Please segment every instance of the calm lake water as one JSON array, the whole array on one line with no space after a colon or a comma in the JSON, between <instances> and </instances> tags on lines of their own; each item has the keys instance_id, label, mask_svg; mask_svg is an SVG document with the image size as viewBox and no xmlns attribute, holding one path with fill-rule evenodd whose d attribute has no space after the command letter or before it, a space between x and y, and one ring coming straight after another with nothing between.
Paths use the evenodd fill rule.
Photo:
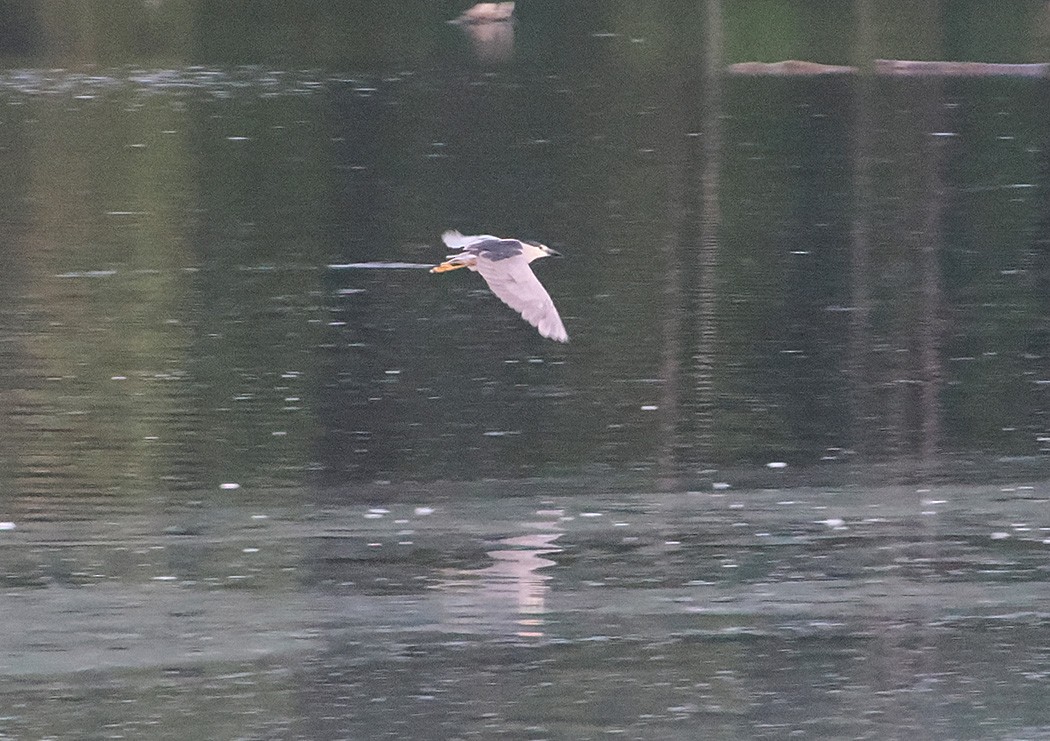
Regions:
<instances>
[{"instance_id":1,"label":"calm lake water","mask_svg":"<svg viewBox=\"0 0 1050 741\"><path fill-rule=\"evenodd\" d=\"M1015 3L983 33L970 32L964 2L930 20L908 4L856 2L847 17L777 2L733 4L718 35L691 4L668 3L668 15L590 3L575 17L523 3L516 25L480 30L445 24L460 8L434 7L402 29L380 10L325 21L322 13L221 33L217 11L146 2L144 33L180 62L150 60L127 38L118 52L47 12L8 21L0 83L0 703L0 738L504 738L509 739L1050 738L1050 115L1047 77L726 74L726 63L798 57L868 69L875 57L1044 62L1043 3ZM564 317L571 343L545 341L466 271L431 276L445 228L539 239L568 256L534 265ZM304 27L322 39L294 53ZM759 43L750 32L787 27Z\"/></svg>"}]
</instances>

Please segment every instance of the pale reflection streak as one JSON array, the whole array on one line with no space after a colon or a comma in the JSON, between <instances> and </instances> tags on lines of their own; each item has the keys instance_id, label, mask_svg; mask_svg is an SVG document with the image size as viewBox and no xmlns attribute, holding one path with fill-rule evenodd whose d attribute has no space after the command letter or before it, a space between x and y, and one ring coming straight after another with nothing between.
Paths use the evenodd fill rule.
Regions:
<instances>
[{"instance_id":1,"label":"pale reflection streak","mask_svg":"<svg viewBox=\"0 0 1050 741\"><path fill-rule=\"evenodd\" d=\"M479 61L486 63L497 63L509 60L513 54L514 42L514 25L510 21L505 22L463 25L462 27L469 38L475 54Z\"/></svg>"},{"instance_id":2,"label":"pale reflection streak","mask_svg":"<svg viewBox=\"0 0 1050 741\"><path fill-rule=\"evenodd\" d=\"M543 557L563 550L553 544L562 534L558 532L540 532L497 540L498 548L486 553L495 563L484 568L448 570L444 572L446 579L435 588L447 594L447 613L442 623L445 630L470 632L484 630L505 633L525 638L544 637L544 615L547 609L548 582L552 577L540 571L546 567L556 565L554 561ZM552 529L555 524L535 522L524 526L547 530Z\"/></svg>"}]
</instances>

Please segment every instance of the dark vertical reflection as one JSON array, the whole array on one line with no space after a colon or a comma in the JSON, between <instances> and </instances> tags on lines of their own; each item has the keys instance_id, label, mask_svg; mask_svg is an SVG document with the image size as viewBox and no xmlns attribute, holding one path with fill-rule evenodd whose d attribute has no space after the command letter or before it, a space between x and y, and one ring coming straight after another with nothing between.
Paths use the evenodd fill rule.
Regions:
<instances>
[{"instance_id":1,"label":"dark vertical reflection","mask_svg":"<svg viewBox=\"0 0 1050 741\"><path fill-rule=\"evenodd\" d=\"M920 383L921 434L920 453L922 470L928 475L936 473L937 457L940 449L941 423L940 395L943 379L941 352L942 300L941 259L944 251L943 218L946 197L942 174L944 143L939 135L944 129L943 81L931 80L922 98L923 114L919 120L923 128L925 144L921 151L919 161L923 175L921 186L922 219L919 245L921 282L920 306L921 320L918 327Z\"/></svg>"},{"instance_id":2,"label":"dark vertical reflection","mask_svg":"<svg viewBox=\"0 0 1050 741\"><path fill-rule=\"evenodd\" d=\"M23 387L26 370L22 333L17 330L25 323L19 288L22 284L21 262L18 258L19 246L24 238L25 220L20 213L26 201L27 173L27 150L22 122L11 112L19 110L11 105L0 108L0 125L5 145L0 148L0 222L8 226L0 230L0 421L5 431L0 437L0 489L15 492L16 469L21 453L17 434L13 434L13 428L20 423L26 393Z\"/></svg>"},{"instance_id":3,"label":"dark vertical reflection","mask_svg":"<svg viewBox=\"0 0 1050 741\"><path fill-rule=\"evenodd\" d=\"M666 267L663 291L664 307L662 332L663 342L661 364L662 383L660 436L661 449L658 454L659 485L666 490L677 487L676 452L678 442L680 410L679 371L682 328L684 313L680 256L682 248L688 170L687 166L688 150L687 144L685 107L689 92L683 75L674 75L669 86L667 128L665 139L667 143L667 161L666 224L662 244Z\"/></svg>"},{"instance_id":4,"label":"dark vertical reflection","mask_svg":"<svg viewBox=\"0 0 1050 741\"><path fill-rule=\"evenodd\" d=\"M852 114L853 184L850 241L850 298L849 349L847 363L851 427L850 444L861 460L871 453L870 437L873 418L871 382L868 360L871 350L870 316L871 308L871 212L873 195L871 183L871 131L875 124L874 107L874 82L872 66L874 58L874 33L870 0L856 0L854 7L857 25L857 66L860 72L856 79Z\"/></svg>"},{"instance_id":5,"label":"dark vertical reflection","mask_svg":"<svg viewBox=\"0 0 1050 741\"><path fill-rule=\"evenodd\" d=\"M1037 325L1029 330L1025 350L1026 356L1037 362L1045 363L1046 354L1050 349L1050 187L1046 187L1050 182L1050 116L1040 116L1035 132L1037 139L1047 144L1041 148L1036 173L1036 182L1044 185L1035 196L1036 217L1031 237L1031 245L1028 249L1032 272L1030 288L1034 303L1034 315L1043 318ZM1035 428L1038 453L1050 453L1050 404L1034 405L1030 424ZM1033 101L1035 110L1050 111L1050 80L1044 80L1037 88ZM1046 47L1050 50L1050 1L1043 16Z\"/></svg>"},{"instance_id":6,"label":"dark vertical reflection","mask_svg":"<svg viewBox=\"0 0 1050 741\"><path fill-rule=\"evenodd\" d=\"M942 370L939 352L942 305L940 276L944 248L942 228L945 195L942 180L942 152L954 136L944 130L942 83L936 79L890 81L896 107L897 133L902 159L894 196L892 242L883 246L893 260L882 294L880 310L884 316L885 341L883 345L888 375L884 377L885 404L888 411L884 429L888 455L924 466L931 464L940 445L940 394Z\"/></svg>"},{"instance_id":7,"label":"dark vertical reflection","mask_svg":"<svg viewBox=\"0 0 1050 741\"><path fill-rule=\"evenodd\" d=\"M693 358L697 401L696 422L697 446L694 454L701 464L710 459L714 444L714 370L716 346L718 340L716 320L718 254L721 217L719 202L719 170L721 154L721 134L720 125L723 66L721 4L718 0L705 0L705 51L703 65L706 95L701 128L703 155L700 183L699 273L696 346Z\"/></svg>"}]
</instances>

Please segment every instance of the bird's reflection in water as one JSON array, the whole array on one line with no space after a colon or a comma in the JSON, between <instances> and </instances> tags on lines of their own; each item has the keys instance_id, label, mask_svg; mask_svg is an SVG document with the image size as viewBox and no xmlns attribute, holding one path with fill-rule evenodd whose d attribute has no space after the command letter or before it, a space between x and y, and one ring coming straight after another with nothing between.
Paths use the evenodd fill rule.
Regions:
<instances>
[{"instance_id":1,"label":"bird's reflection in water","mask_svg":"<svg viewBox=\"0 0 1050 741\"><path fill-rule=\"evenodd\" d=\"M514 48L514 25L508 21L500 23L470 24L461 26L469 38L475 54L479 61L486 64L493 64L507 61L512 57Z\"/></svg>"},{"instance_id":2,"label":"bird's reflection in water","mask_svg":"<svg viewBox=\"0 0 1050 741\"><path fill-rule=\"evenodd\" d=\"M456 19L455 23L482 25L497 23L508 23L512 21L515 8L515 2L480 2L465 11Z\"/></svg>"},{"instance_id":3,"label":"bird's reflection in water","mask_svg":"<svg viewBox=\"0 0 1050 741\"><path fill-rule=\"evenodd\" d=\"M550 576L540 570L556 563L543 557L563 550L553 544L562 533L542 532L502 539L497 542L498 548L487 553L494 561L492 565L479 569L450 570L445 573L446 580L436 588L447 594L445 628L454 631L490 631L530 638L542 638ZM527 523L533 527L552 528L552 523Z\"/></svg>"},{"instance_id":4,"label":"bird's reflection in water","mask_svg":"<svg viewBox=\"0 0 1050 741\"><path fill-rule=\"evenodd\" d=\"M452 22L462 27L469 38L479 60L484 63L495 63L507 61L512 56L514 43L514 30L513 17L515 2L501 2L489 3L477 3Z\"/></svg>"}]
</instances>

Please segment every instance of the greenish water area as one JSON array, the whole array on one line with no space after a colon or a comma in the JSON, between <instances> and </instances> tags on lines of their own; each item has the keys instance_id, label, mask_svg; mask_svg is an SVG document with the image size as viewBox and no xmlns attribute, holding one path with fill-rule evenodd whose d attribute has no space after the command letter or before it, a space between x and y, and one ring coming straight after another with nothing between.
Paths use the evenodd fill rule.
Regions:
<instances>
[{"instance_id":1,"label":"greenish water area","mask_svg":"<svg viewBox=\"0 0 1050 741\"><path fill-rule=\"evenodd\" d=\"M0 2L0 625L0 740L30 738L565 738L1050 738L1050 117L1050 6L1040 2L527 2L516 3L513 21L452 23L469 3ZM566 256L532 264L569 330L568 345L545 340L470 272L428 273L447 254L439 236L448 228L542 241ZM961 63L909 69L876 60Z\"/></svg>"}]
</instances>

